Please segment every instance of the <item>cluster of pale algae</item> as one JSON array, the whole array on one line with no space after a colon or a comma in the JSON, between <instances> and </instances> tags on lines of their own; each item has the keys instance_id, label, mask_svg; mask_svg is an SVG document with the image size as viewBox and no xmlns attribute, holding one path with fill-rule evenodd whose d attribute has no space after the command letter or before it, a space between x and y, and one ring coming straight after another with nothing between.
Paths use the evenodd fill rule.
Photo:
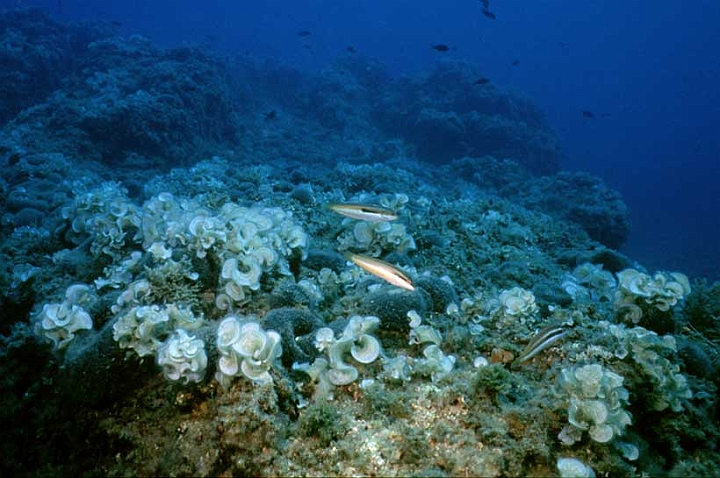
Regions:
<instances>
[{"instance_id":1,"label":"cluster of pale algae","mask_svg":"<svg viewBox=\"0 0 720 478\"><path fill-rule=\"evenodd\" d=\"M304 257L308 246L308 236L288 213L279 208L245 207L228 202L215 211L195 199L179 199L168 193L160 193L138 208L127 199L123 190L116 183L106 183L97 189L78 196L63 212L71 221L71 233L88 237L93 255L107 255L114 261L93 284L71 285L62 304L47 304L36 318L36 331L54 342L59 350L66 347L77 331L92 328L92 319L86 309L105 289L123 289L111 309L114 318L113 335L120 347L133 350L139 357L154 356L168 379L198 382L204 380L208 359L204 341L191 333L209 325L207 320L188 303L159 302L156 286L143 275L143 265L149 262L169 269L178 265L178 257L190 254L204 260L209 255L221 265L214 307L230 313L218 324L215 334L219 356L215 378L226 387L234 376L243 376L258 383L271 381L269 370L282 352L279 333L262 329L254 317L232 312L250 301L264 275L290 277L289 257ZM343 334L336 339L329 328L319 329L316 343L319 351L327 353L327 359L319 358L312 364L296 364L318 382L317 390L328 390L328 385L346 385L357 379L358 371L343 358L348 355L360 363L371 363L382 353L379 341L369 333L380 323L378 317L351 317ZM375 244L415 247L410 235L396 225L369 232L367 238L359 233L340 240L341 246L352 241L354 249ZM431 374L452 368L452 361L439 350L439 337L434 347L427 350L417 366ZM327 268L318 274L318 284L304 284L313 294L330 281L350 283L358 279L358 272L338 275ZM388 374L407 377L409 365L401 358L388 361ZM188 269L183 272L188 281L200 281L199 272ZM397 195L392 204L399 208L408 200L405 195ZM122 251L139 245L143 250Z\"/></svg>"},{"instance_id":2,"label":"cluster of pale algae","mask_svg":"<svg viewBox=\"0 0 720 478\"><path fill-rule=\"evenodd\" d=\"M630 392L623 386L624 378L607 366L616 360L630 362L649 378L653 389L650 404L653 410L661 411L667 408L677 412L682 410L682 401L693 397L687 381L676 363L671 362L666 356L677 351L674 337L670 335L660 336L654 332L635 325L643 314L666 313L691 292L687 277L678 273L656 273L653 277L633 269L624 269L615 276L596 265L587 263L578 266L563 278L562 287L579 305L605 301L612 304L618 323L603 321L583 325L605 330L615 343L608 349L589 347L577 354L572 348L566 351L571 361L579 364L563 368L553 390L556 396L567 403L568 422L557 436L563 445L570 446L580 441L585 433L594 442L612 444L624 458L632 461L640 457L636 444L619 439L632 423L632 416L626 409L630 402ZM448 307L448 314L459 314L467 321L469 332L473 335L482 335L487 327L506 328L513 324L525 324L536 329L540 326L537 317L538 308L533 292L519 287L502 290L497 296L484 298L482 292L463 299L460 304ZM594 476L593 469L574 458L563 457L558 462L558 469L562 476ZM577 325L578 318L567 314L557 307L555 317L563 326ZM488 365L488 358L480 356L473 361L476 366ZM629 305L634 305L633 314L628 314Z\"/></svg>"},{"instance_id":3,"label":"cluster of pale algae","mask_svg":"<svg viewBox=\"0 0 720 478\"><path fill-rule=\"evenodd\" d=\"M278 208L244 207L229 202L217 209L208 208L200 199L179 199L168 193L158 194L139 208L131 203L117 184L109 183L78 197L62 212L71 222L71 231L90 242L93 255L108 255L113 261L93 285L77 284L69 287L62 303L46 304L36 318L36 332L52 341L59 350L65 348L79 331L93 327L88 308L105 288L123 290L112 309L114 316L114 337L121 347L134 350L139 356L154 355L168 380L203 381L208 361L204 341L190 333L209 324L190 304L154 303L153 284L142 276L142 263L176 264L184 253L203 259L210 255L221 265L215 301L217 309L230 313L218 324L215 334L220 357L215 378L226 387L236 375L258 382L271 381L270 369L281 354L279 333L264 330L253 317L233 313L234 309L251 299L263 276L290 276L289 257L305 255L309 237L289 213ZM360 377L356 364L368 364L380 358L384 364L380 379L408 381L414 376L427 376L437 382L452 371L457 358L441 351L442 335L413 311L407 315L411 328L409 343L426 345L419 360L401 354L391 357L384 353L378 339L372 335L380 320L373 316L352 316L338 338L329 327L315 331L315 347L326 355L309 364L295 364L317 382L316 394L331 396L331 386L347 385ZM623 378L601 363L608 356L587 354L586 365L564 368L555 391L568 401L568 422L559 437L563 444L576 443L586 431L593 441L614 444L628 460L637 458L637 446L616 439L633 420L626 410L629 392L622 386ZM690 292L684 275L659 273L652 277L631 268L614 275L590 264L582 264L564 278L562 286L576 301L613 298L618 316L636 323L645 309L667 311ZM618 343L612 358L633 360L653 379L658 390L655 409L681 410L681 400L692 395L678 367L662 355L662 349L675 350L672 336L661 337L641 327L629 328L621 324L606 324ZM515 286L485 300L480 293L448 306L446 313L466 323L471 334L482 334L484 326L526 322L531 327L539 326L534 293ZM346 223L346 232L339 236L340 249L362 249L373 255L389 248L406 251L415 248L413 239L403 228ZM356 271L339 274L324 268L308 288L322 289L331 282L354 283L361 273ZM408 201L406 196L397 194L391 206L399 210ZM185 270L187 281L199 281L199 272ZM489 363L485 357L476 357L475 367ZM557 462L560 472L575 462Z\"/></svg>"},{"instance_id":4,"label":"cluster of pale algae","mask_svg":"<svg viewBox=\"0 0 720 478\"><path fill-rule=\"evenodd\" d=\"M113 335L120 347L134 350L139 357L154 356L168 379L198 382L204 379L207 360L204 341L190 333L207 325L205 318L188 303L169 303L157 294L157 288L142 274L144 265L150 263L170 269L188 255L205 260L210 253L221 268L215 302L217 309L228 310L232 305L248 302L252 293L260 288L260 280L264 274L291 275L287 259L294 255L302 256L307 248L308 237L290 214L278 208L244 207L228 202L218 210L213 210L192 199L179 199L168 193L162 193L150 199L140 209L127 199L124 190L114 183L106 183L99 188L78 196L62 213L71 220L71 231L91 242L91 254L108 256L113 262L94 283L70 286L63 304L46 304L36 319L36 330L56 343L57 348L65 348L78 330L92 328L92 321L86 309L90 300L107 289L122 290L111 310L114 317ZM257 349L272 348L272 335L258 327L250 328L251 320L242 326L240 338L228 330L226 319L224 333L218 335L218 347L221 352L218 375L243 374L253 379L263 379L279 352L262 353ZM199 272L188 269L182 272L189 283L201 280ZM250 357L233 369L232 363L237 354Z\"/></svg>"},{"instance_id":5,"label":"cluster of pale algae","mask_svg":"<svg viewBox=\"0 0 720 478\"><path fill-rule=\"evenodd\" d=\"M664 356L677 352L675 338L670 335L663 336L639 326L629 327L638 323L644 313L651 317L657 313L665 313L691 292L689 282L684 274L658 272L653 277L634 269L626 269L617 273L617 282L612 274L593 264L582 264L564 278L563 287L577 302L602 299L612 302L618 323L599 321L594 327L606 330L616 341L610 351L589 347L574 357L576 361L591 363L563 369L556 389L557 393L569 397L568 423L559 434L559 439L568 446L579 441L586 431L592 440L601 443L612 443L625 458L632 461L638 459L639 451L636 445L619 439L624 433L626 427L632 424L632 417L625 409L631 397L629 391L623 386L624 378L598 362L631 361L650 381L653 391L650 405L655 412L669 408L676 413L682 410L682 401L693 397L686 378L680 371L679 366ZM592 469L575 459L557 464L562 476L594 476Z\"/></svg>"}]
</instances>

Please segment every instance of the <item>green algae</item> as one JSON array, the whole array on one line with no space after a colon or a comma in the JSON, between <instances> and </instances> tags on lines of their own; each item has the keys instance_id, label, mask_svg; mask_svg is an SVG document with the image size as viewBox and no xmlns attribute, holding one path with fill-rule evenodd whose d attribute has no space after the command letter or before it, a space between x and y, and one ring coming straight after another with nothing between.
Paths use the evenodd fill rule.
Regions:
<instances>
[{"instance_id":1,"label":"green algae","mask_svg":"<svg viewBox=\"0 0 720 478\"><path fill-rule=\"evenodd\" d=\"M346 417L335 403L321 400L310 405L300 413L297 425L299 435L303 437L317 439L319 442L320 446L327 446L341 437L347 432L349 425Z\"/></svg>"}]
</instances>

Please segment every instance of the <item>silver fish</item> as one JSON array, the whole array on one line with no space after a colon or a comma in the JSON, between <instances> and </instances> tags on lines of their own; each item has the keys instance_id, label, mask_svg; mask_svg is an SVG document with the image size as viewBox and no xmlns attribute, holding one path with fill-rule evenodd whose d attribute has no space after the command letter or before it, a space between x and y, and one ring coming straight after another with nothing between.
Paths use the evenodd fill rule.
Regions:
<instances>
[{"instance_id":1,"label":"silver fish","mask_svg":"<svg viewBox=\"0 0 720 478\"><path fill-rule=\"evenodd\" d=\"M415 289L410 280L405 274L396 267L391 264L381 260L348 252L346 252L344 257L366 271L383 279L389 283L407 290L413 291Z\"/></svg>"},{"instance_id":2,"label":"silver fish","mask_svg":"<svg viewBox=\"0 0 720 478\"><path fill-rule=\"evenodd\" d=\"M550 347L553 343L562 338L567 334L567 331L561 327L555 326L550 326L542 329L533 337L518 357L513 363L514 365L518 365L531 359L542 351Z\"/></svg>"},{"instance_id":3,"label":"silver fish","mask_svg":"<svg viewBox=\"0 0 720 478\"><path fill-rule=\"evenodd\" d=\"M337 204L329 204L328 208L333 211L344 216L369 222L387 222L396 220L398 216L396 213L390 210L368 205L345 203L339 203Z\"/></svg>"}]
</instances>

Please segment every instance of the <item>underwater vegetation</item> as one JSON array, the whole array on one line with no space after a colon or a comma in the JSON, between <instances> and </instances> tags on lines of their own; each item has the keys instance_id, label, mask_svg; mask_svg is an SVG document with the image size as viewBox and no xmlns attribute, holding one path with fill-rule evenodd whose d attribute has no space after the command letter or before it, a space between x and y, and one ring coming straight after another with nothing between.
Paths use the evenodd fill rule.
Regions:
<instances>
[{"instance_id":1,"label":"underwater vegetation","mask_svg":"<svg viewBox=\"0 0 720 478\"><path fill-rule=\"evenodd\" d=\"M651 271L616 251L629 234L629 215L620 195L589 174L559 172L559 144L533 103L478 80L482 73L468 63L442 60L430 71L393 80L377 62L358 54L346 55L313 76L251 57L222 59L200 48L162 49L141 37L119 38L98 27L67 27L31 10L0 14L2 55L17 60L3 64L0 89L7 92L13 78L46 69L44 47L66 62L64 76L47 81L44 92L5 107L0 140L0 285L0 364L2 372L3 475L200 475L667 476L712 475L718 466L718 395L719 285L690 279L678 271ZM20 44L27 53L25 61L12 54Z\"/></svg>"}]
</instances>

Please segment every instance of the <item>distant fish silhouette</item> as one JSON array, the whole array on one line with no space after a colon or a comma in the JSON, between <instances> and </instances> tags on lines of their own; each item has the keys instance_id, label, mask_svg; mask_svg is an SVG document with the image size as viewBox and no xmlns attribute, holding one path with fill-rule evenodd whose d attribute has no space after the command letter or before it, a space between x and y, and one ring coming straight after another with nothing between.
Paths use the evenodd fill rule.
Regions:
<instances>
[{"instance_id":1,"label":"distant fish silhouette","mask_svg":"<svg viewBox=\"0 0 720 478\"><path fill-rule=\"evenodd\" d=\"M272 110L264 114L265 120L267 121L271 121L276 119L277 117L277 112L274 110Z\"/></svg>"},{"instance_id":2,"label":"distant fish silhouette","mask_svg":"<svg viewBox=\"0 0 720 478\"><path fill-rule=\"evenodd\" d=\"M520 61L516 59L512 61L512 66L518 66L520 63Z\"/></svg>"},{"instance_id":3,"label":"distant fish silhouette","mask_svg":"<svg viewBox=\"0 0 720 478\"><path fill-rule=\"evenodd\" d=\"M488 78L482 77L475 81L475 84L480 85L485 85L489 83L490 81Z\"/></svg>"},{"instance_id":4,"label":"distant fish silhouette","mask_svg":"<svg viewBox=\"0 0 720 478\"><path fill-rule=\"evenodd\" d=\"M300 37L306 37L311 35L311 32L308 30L302 30L298 32L297 33L296 35Z\"/></svg>"},{"instance_id":5,"label":"distant fish silhouette","mask_svg":"<svg viewBox=\"0 0 720 478\"><path fill-rule=\"evenodd\" d=\"M482 10L483 15L488 18L494 20L497 18L496 15L487 9L486 8Z\"/></svg>"},{"instance_id":6,"label":"distant fish silhouette","mask_svg":"<svg viewBox=\"0 0 720 478\"><path fill-rule=\"evenodd\" d=\"M356 49L352 46L348 46L347 48L346 46L346 51L350 53L356 53Z\"/></svg>"},{"instance_id":7,"label":"distant fish silhouette","mask_svg":"<svg viewBox=\"0 0 720 478\"><path fill-rule=\"evenodd\" d=\"M585 118L594 118L599 117L603 118L611 116L610 113L604 113L596 114L593 112L589 110L583 110L581 115Z\"/></svg>"},{"instance_id":8,"label":"distant fish silhouette","mask_svg":"<svg viewBox=\"0 0 720 478\"><path fill-rule=\"evenodd\" d=\"M431 46L431 48L437 51L442 52L446 52L450 49L448 45L444 44L436 44Z\"/></svg>"}]
</instances>

